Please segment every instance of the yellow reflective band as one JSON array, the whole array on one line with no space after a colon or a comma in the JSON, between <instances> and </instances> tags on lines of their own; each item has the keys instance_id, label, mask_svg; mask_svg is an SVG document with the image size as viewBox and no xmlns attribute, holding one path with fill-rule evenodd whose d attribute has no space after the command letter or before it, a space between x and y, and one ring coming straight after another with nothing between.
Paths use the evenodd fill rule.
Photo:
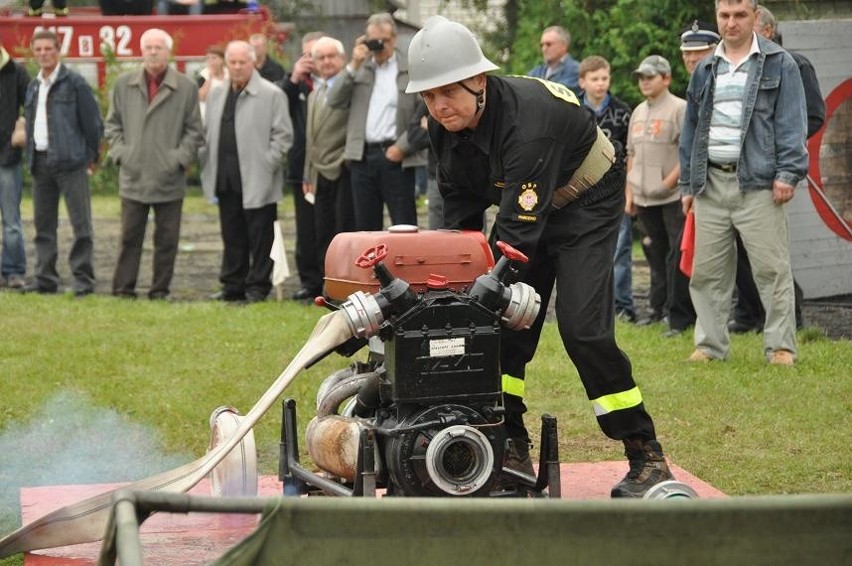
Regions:
<instances>
[{"instance_id":1,"label":"yellow reflective band","mask_svg":"<svg viewBox=\"0 0 852 566\"><path fill-rule=\"evenodd\" d=\"M600 416L614 411L626 409L637 406L643 402L641 393L638 386L623 392L606 395L592 400L594 411L596 416ZM504 391L505 389L505 375L504 377Z\"/></svg>"},{"instance_id":2,"label":"yellow reflective band","mask_svg":"<svg viewBox=\"0 0 852 566\"><path fill-rule=\"evenodd\" d=\"M503 392L520 397L524 397L525 389L525 384L524 380L505 374L502 377L502 388Z\"/></svg>"}]
</instances>

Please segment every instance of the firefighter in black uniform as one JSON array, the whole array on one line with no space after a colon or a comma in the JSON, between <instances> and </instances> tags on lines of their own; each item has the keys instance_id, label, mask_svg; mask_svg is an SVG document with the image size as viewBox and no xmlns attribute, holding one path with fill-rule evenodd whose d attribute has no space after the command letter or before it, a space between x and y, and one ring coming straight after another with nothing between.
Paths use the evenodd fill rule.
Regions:
<instances>
[{"instance_id":1,"label":"firefighter in black uniform","mask_svg":"<svg viewBox=\"0 0 852 566\"><path fill-rule=\"evenodd\" d=\"M517 276L540 293L543 306L548 304L555 280L557 293L556 316L565 350L577 368L602 431L610 438L623 441L630 468L625 478L612 489L612 497L640 497L655 484L672 478L640 392L633 379L630 361L618 347L614 338L613 255L624 205L625 174L619 148L614 148L597 126L593 116L565 86L533 78L486 76L498 67L484 57L478 43L466 27L434 15L414 37L409 47L409 92L420 92L430 112L429 134L438 159L439 186L444 199L444 228L482 230L483 213L491 204L500 207L491 237L513 245L531 260ZM524 331L504 331L501 356L508 434L513 440L507 464L532 474L528 435L523 423L525 366L534 355L547 310L542 308L533 327Z\"/></svg>"}]
</instances>

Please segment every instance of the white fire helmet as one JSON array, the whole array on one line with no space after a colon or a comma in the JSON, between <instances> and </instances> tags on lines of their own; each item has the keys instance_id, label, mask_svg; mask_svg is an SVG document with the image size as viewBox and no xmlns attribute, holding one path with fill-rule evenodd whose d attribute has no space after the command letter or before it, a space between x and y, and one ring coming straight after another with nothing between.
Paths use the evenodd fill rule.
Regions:
<instances>
[{"instance_id":1,"label":"white fire helmet","mask_svg":"<svg viewBox=\"0 0 852 566\"><path fill-rule=\"evenodd\" d=\"M409 46L408 54L409 66L409 81L405 93L416 93L458 82L482 73L498 69L496 65L486 58L473 34L463 25L437 15L429 18L413 38Z\"/></svg>"}]
</instances>

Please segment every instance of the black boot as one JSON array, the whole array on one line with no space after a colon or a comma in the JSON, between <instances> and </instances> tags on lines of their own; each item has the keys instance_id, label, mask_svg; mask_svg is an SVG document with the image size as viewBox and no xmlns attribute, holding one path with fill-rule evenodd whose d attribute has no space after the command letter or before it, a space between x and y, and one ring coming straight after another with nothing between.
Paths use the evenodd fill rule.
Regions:
<instances>
[{"instance_id":1,"label":"black boot","mask_svg":"<svg viewBox=\"0 0 852 566\"><path fill-rule=\"evenodd\" d=\"M623 440L625 447L625 454L628 459L630 468L625 478L614 487L611 492L611 498L642 498L647 491L655 484L674 479L668 468L661 446L656 440L649 440L645 441L639 438Z\"/></svg>"}]
</instances>

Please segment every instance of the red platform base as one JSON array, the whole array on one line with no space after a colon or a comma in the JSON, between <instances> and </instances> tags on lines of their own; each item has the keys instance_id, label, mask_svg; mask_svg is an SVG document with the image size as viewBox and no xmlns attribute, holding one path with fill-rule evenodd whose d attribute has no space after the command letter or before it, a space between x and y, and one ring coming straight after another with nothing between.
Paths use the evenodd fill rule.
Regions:
<instances>
[{"instance_id":1,"label":"red platform base","mask_svg":"<svg viewBox=\"0 0 852 566\"><path fill-rule=\"evenodd\" d=\"M170 514L155 514L142 525L140 537L146 563L191 565L209 563L222 555L229 548L247 536L254 529L258 516L191 513L186 515ZM561 485L564 499L607 499L612 486L620 480L627 471L626 461L611 462L561 464ZM22 518L25 524L56 509L117 487L120 484L93 484L22 488L21 493ZM98 542L42 550L25 554L24 566L88 565L96 563L102 543ZM676 465L669 464L677 479L693 488L703 498L725 497L725 494ZM259 480L259 495L273 496L282 494L281 483L274 476L261 476ZM210 495L209 483L205 480L190 491L191 494Z\"/></svg>"}]
</instances>

